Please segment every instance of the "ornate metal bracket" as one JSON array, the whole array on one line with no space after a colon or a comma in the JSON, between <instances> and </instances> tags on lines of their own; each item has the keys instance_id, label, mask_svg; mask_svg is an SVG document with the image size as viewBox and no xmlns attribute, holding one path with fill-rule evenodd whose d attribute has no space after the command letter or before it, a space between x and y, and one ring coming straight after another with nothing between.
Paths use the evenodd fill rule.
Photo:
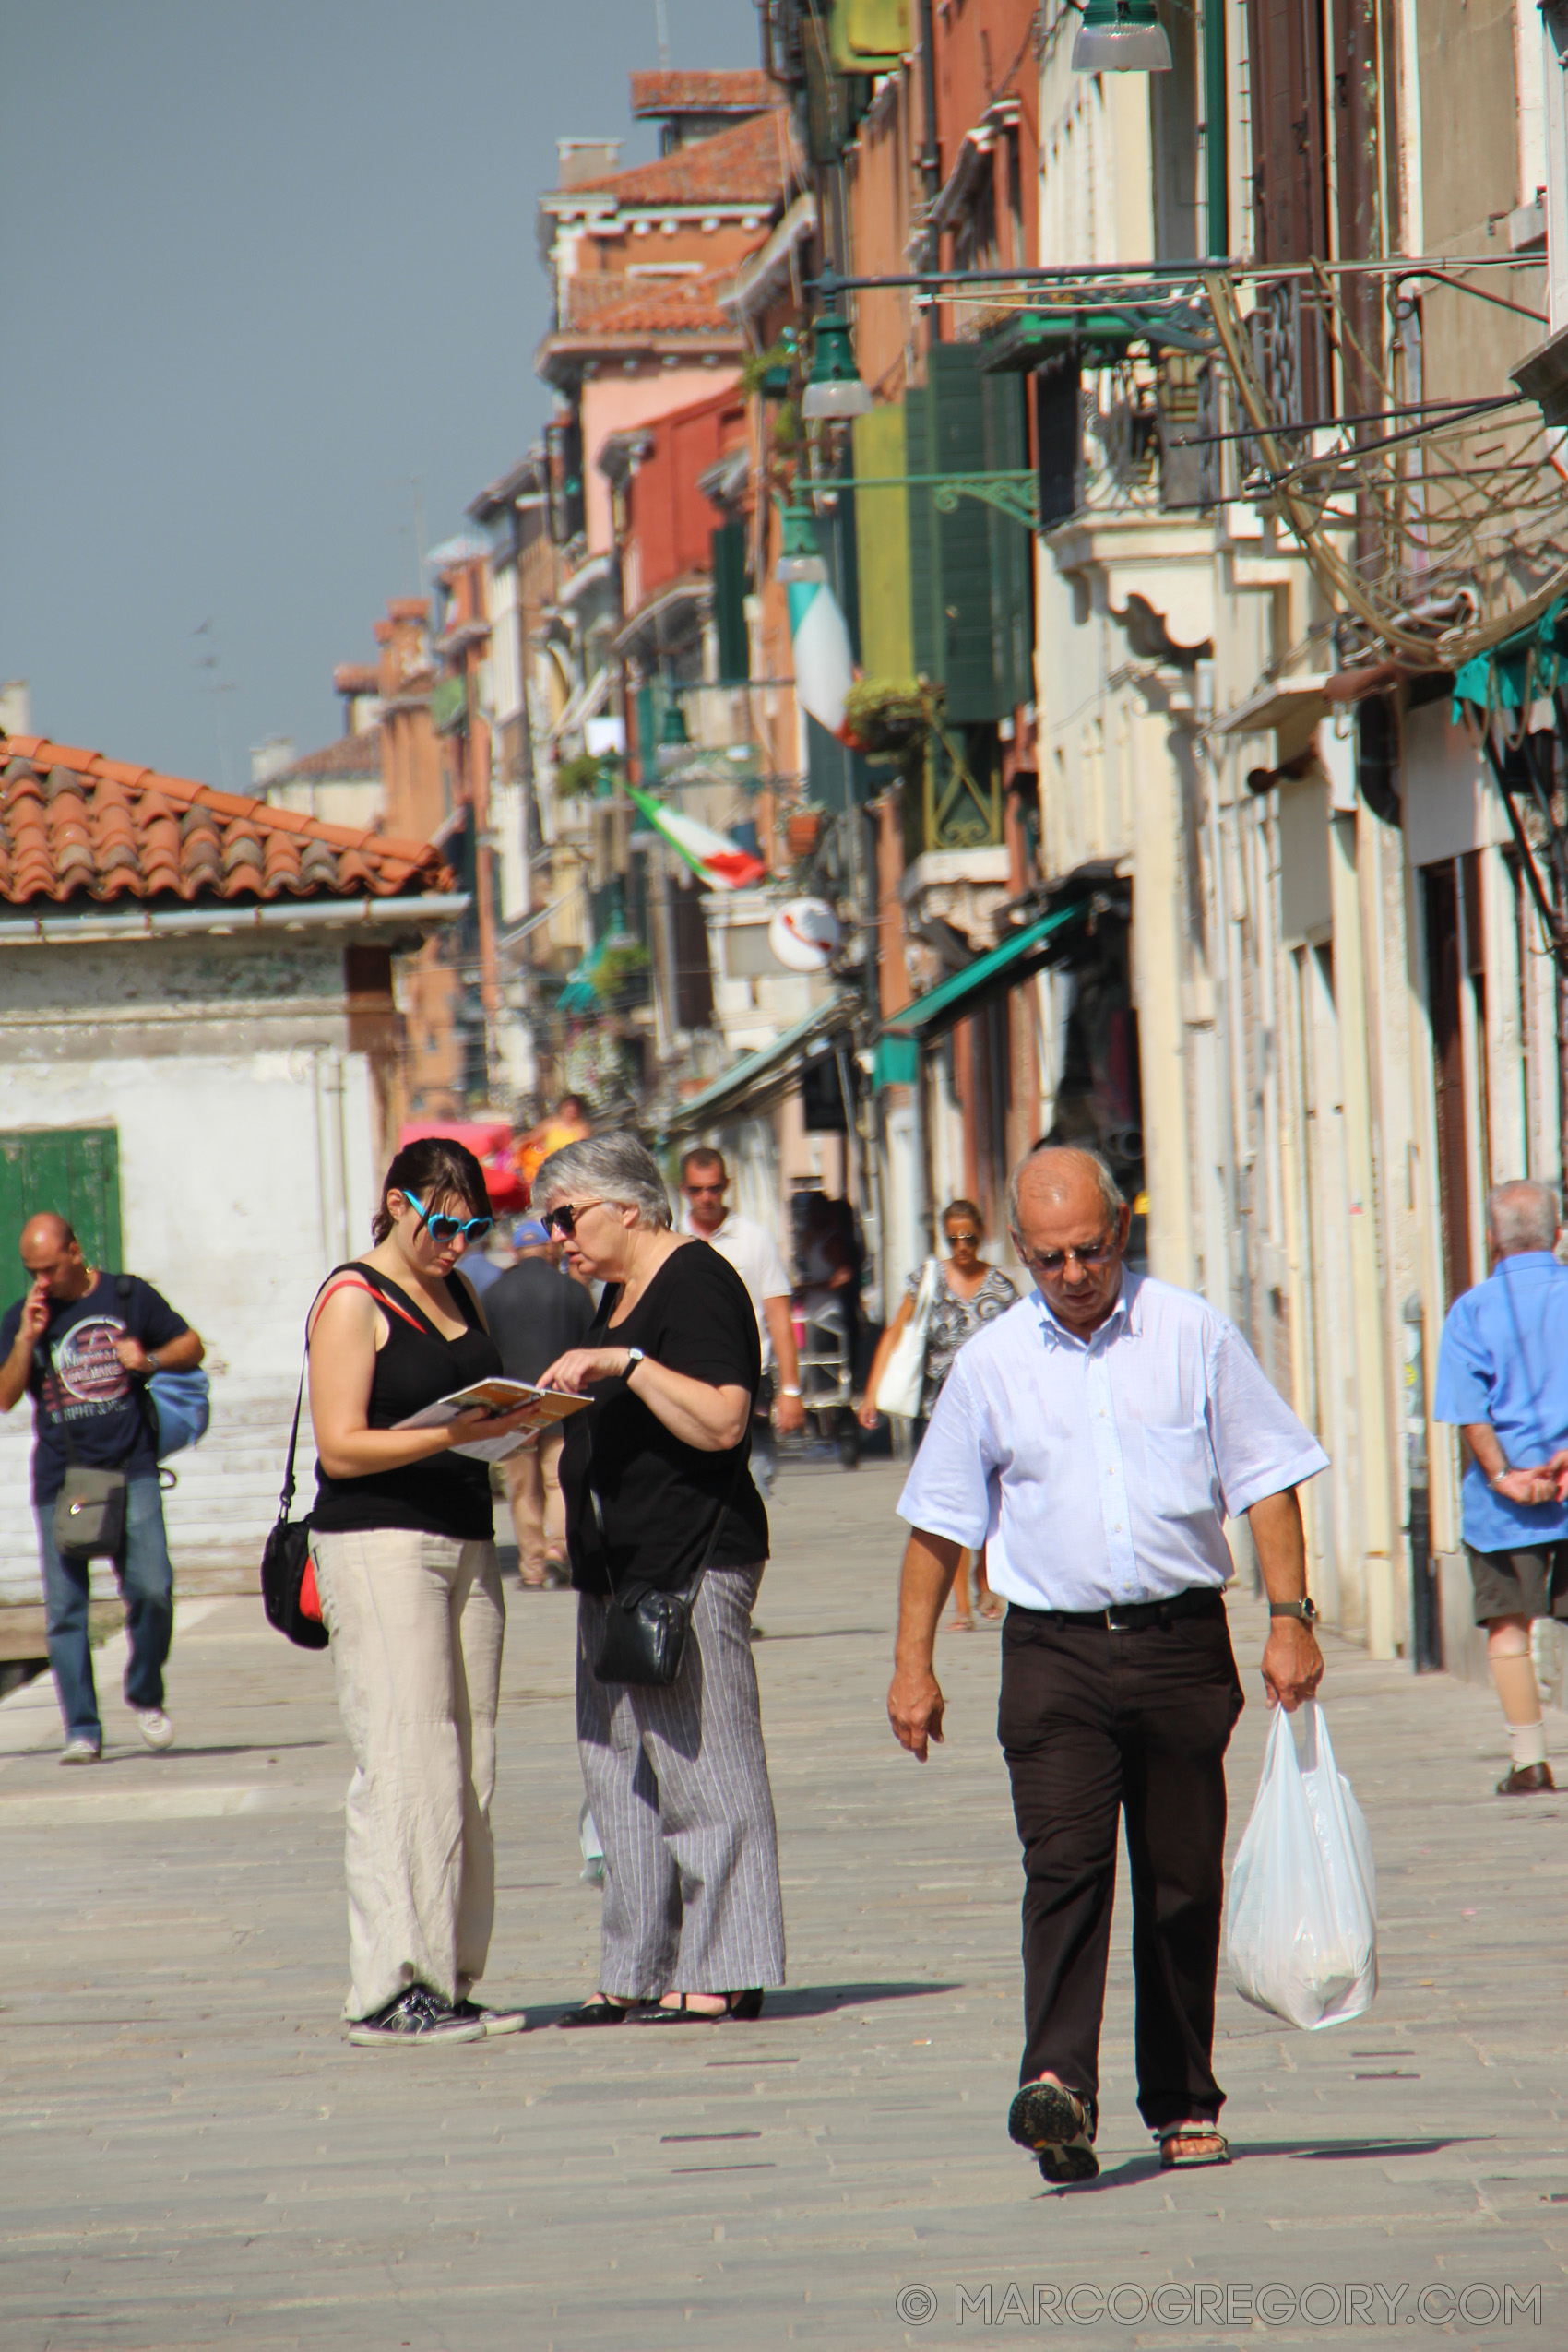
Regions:
<instances>
[{"instance_id":1,"label":"ornate metal bracket","mask_svg":"<svg viewBox=\"0 0 1568 2352\"><path fill-rule=\"evenodd\" d=\"M957 474L930 474L891 477L846 477L840 481L796 484L797 493L807 491L841 493L892 488L930 488L938 511L953 513L963 497L972 497L993 507L1030 531L1038 526L1037 478L1031 469L1016 469Z\"/></svg>"}]
</instances>

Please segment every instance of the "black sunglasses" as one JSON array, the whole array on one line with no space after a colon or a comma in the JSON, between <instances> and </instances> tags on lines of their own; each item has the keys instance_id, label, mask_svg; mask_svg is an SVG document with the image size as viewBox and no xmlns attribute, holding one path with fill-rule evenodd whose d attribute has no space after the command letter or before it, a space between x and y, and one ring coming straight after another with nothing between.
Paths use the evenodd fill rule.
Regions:
<instances>
[{"instance_id":1,"label":"black sunglasses","mask_svg":"<svg viewBox=\"0 0 1568 2352\"><path fill-rule=\"evenodd\" d=\"M595 1206L603 1205L602 1200L594 1200L574 1206L570 1204L561 1204L548 1211L542 1219L547 1232L569 1239L575 1237L576 1218Z\"/></svg>"}]
</instances>

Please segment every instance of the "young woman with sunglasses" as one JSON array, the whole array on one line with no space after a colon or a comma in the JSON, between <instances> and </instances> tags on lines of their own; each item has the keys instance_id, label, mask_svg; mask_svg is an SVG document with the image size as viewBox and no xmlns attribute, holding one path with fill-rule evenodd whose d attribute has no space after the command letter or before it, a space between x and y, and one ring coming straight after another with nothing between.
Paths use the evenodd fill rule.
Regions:
<instances>
[{"instance_id":1,"label":"young woman with sunglasses","mask_svg":"<svg viewBox=\"0 0 1568 2352\"><path fill-rule=\"evenodd\" d=\"M522 1421L468 1414L441 1428L402 1431L394 1424L503 1366L476 1298L458 1272L464 1251L483 1240L493 1223L480 1162L458 1143L433 1137L405 1146L389 1167L373 1227L374 1247L327 1278L308 1322L310 1403L319 1465L312 1546L325 1621L331 1634L339 1704L356 1764L346 1804L350 1949L350 2041L363 2044L476 2038L520 2027L522 2013L482 2011L469 1996L485 1966L493 1916L494 1864L489 1811L494 1778L494 1731L505 1615L494 1543L488 1464L455 1453L467 1437L501 1435Z\"/></svg>"},{"instance_id":2,"label":"young woman with sunglasses","mask_svg":"<svg viewBox=\"0 0 1568 2352\"><path fill-rule=\"evenodd\" d=\"M920 1416L915 1424L917 1446L958 1350L975 1333L1015 1303L1019 1294L1010 1278L980 1257L984 1225L976 1204L962 1198L947 1204L940 1222L952 1255L939 1263L941 1278L926 1330L926 1352ZM909 1276L897 1313L879 1341L858 1416L863 1427L873 1429L878 1418L873 1400L889 1355L910 1321L925 1270L923 1265ZM985 1619L1000 1618L1003 1607L990 1593L983 1549L975 1556L976 1606ZM954 1587L953 1630L973 1630L967 1570L962 1564Z\"/></svg>"}]
</instances>

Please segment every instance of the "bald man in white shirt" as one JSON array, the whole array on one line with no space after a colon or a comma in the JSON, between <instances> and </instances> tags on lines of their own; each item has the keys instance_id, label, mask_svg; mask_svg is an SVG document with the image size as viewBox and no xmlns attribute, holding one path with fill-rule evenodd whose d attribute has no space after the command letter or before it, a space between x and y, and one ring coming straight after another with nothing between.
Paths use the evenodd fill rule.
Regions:
<instances>
[{"instance_id":1,"label":"bald man in white shirt","mask_svg":"<svg viewBox=\"0 0 1568 2352\"><path fill-rule=\"evenodd\" d=\"M1121 1814L1124 1813L1133 1893L1138 2105L1169 2168L1229 2161L1211 2055L1224 1880L1225 1752L1242 1704L1222 1595L1232 1567L1223 1521L1247 1515L1272 1615L1261 1668L1269 1704L1297 1708L1322 1679L1296 1487L1328 1466L1324 1452L1269 1384L1239 1330L1198 1296L1123 1269L1130 1215L1108 1166L1090 1151L1040 1146L1014 1173L1009 1204L1013 1238L1036 1289L971 1339L956 1360L897 1508L909 1524L889 1715L897 1739L919 1759L942 1734L943 1697L932 1669L935 1632L962 1550L989 1543L990 1584L1010 1604L1004 1630L999 1726L1025 1857L1024 1929L1026 2047L1008 2128L1054 2185L1095 2177L1100 2031Z\"/></svg>"}]
</instances>

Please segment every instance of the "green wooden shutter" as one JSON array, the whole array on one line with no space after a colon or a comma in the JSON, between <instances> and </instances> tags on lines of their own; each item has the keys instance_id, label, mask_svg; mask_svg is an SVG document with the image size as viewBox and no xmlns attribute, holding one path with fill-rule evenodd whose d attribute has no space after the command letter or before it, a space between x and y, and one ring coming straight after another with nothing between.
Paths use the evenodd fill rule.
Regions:
<instances>
[{"instance_id":1,"label":"green wooden shutter","mask_svg":"<svg viewBox=\"0 0 1568 2352\"><path fill-rule=\"evenodd\" d=\"M944 676L939 629L940 607L935 511L930 488L911 487L908 493L908 549L912 658L916 672L936 680ZM927 386L909 388L905 398L906 470L912 476L928 475L935 469L932 395Z\"/></svg>"},{"instance_id":2,"label":"green wooden shutter","mask_svg":"<svg viewBox=\"0 0 1568 2352\"><path fill-rule=\"evenodd\" d=\"M990 512L973 498L962 498L952 513L936 512L933 518L937 555L938 642L948 719L959 725L997 718L994 670ZM971 344L936 345L929 358L933 473L945 474L983 470L987 465L982 379L978 369L978 347Z\"/></svg>"},{"instance_id":3,"label":"green wooden shutter","mask_svg":"<svg viewBox=\"0 0 1568 2352\"><path fill-rule=\"evenodd\" d=\"M1035 698L1033 673L1033 534L1001 511L989 507L987 514L991 547L992 630L996 717L1001 718ZM1028 466L1028 445L1024 408L1026 377L1014 372L982 376L986 470L1019 470Z\"/></svg>"},{"instance_id":4,"label":"green wooden shutter","mask_svg":"<svg viewBox=\"0 0 1568 2352\"><path fill-rule=\"evenodd\" d=\"M712 530L710 547L719 676L720 683L742 683L749 677L749 637L744 611L747 534L744 522L733 521Z\"/></svg>"},{"instance_id":5,"label":"green wooden shutter","mask_svg":"<svg viewBox=\"0 0 1568 2352\"><path fill-rule=\"evenodd\" d=\"M20 1267L15 1254L22 1226L35 1213L53 1210L65 1217L74 1228L89 1264L118 1270L123 1265L117 1128L98 1128L30 1129L0 1133L0 1259L9 1257L14 1279L21 1281Z\"/></svg>"}]
</instances>

